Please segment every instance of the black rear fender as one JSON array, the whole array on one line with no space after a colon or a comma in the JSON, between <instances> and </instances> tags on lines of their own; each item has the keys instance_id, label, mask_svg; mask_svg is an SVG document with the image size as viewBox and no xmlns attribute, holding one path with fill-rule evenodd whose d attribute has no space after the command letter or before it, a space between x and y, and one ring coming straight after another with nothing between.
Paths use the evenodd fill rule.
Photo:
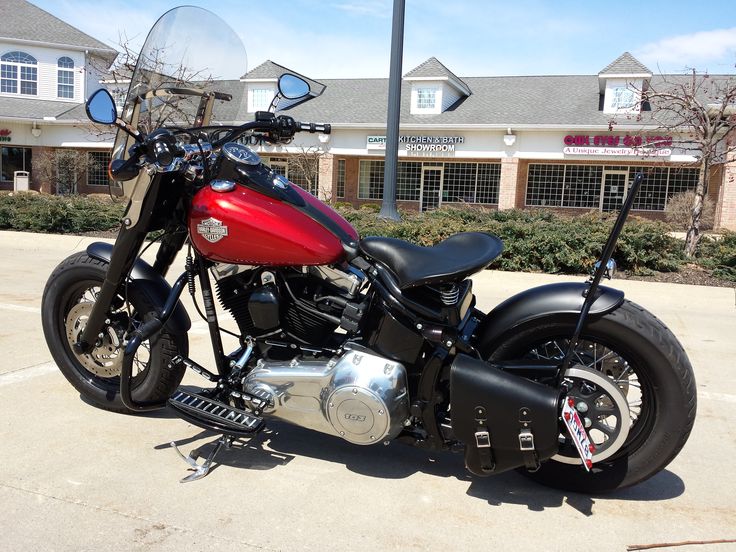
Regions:
<instances>
[{"instance_id":1,"label":"black rear fender","mask_svg":"<svg viewBox=\"0 0 736 552\"><path fill-rule=\"evenodd\" d=\"M151 303L160 312L163 308L166 301L171 291L171 287L165 279L146 262L139 258L135 263L131 271L129 286L146 295ZM184 334L191 328L191 321L183 305L179 301L171 317L164 327L173 334ZM94 242L87 247L86 251L88 255L101 261L109 263L112 255L113 245L102 242Z\"/></svg>"},{"instance_id":2,"label":"black rear fender","mask_svg":"<svg viewBox=\"0 0 736 552\"><path fill-rule=\"evenodd\" d=\"M476 338L475 345L478 350L485 354L494 350L504 336L530 321L552 316L567 315L573 317L580 313L585 298L584 294L590 287L584 283L567 282L534 287L511 297L493 309L481 322L475 332ZM594 317L608 313L620 307L624 301L624 292L601 285L596 292L597 296L591 307L589 316Z\"/></svg>"}]
</instances>

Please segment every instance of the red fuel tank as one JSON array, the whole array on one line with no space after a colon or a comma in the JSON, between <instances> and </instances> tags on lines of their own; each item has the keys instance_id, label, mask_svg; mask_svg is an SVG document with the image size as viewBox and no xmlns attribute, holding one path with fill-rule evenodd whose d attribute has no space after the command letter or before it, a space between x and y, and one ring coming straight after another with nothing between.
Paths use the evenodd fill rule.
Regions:
<instances>
[{"instance_id":1,"label":"red fuel tank","mask_svg":"<svg viewBox=\"0 0 736 552\"><path fill-rule=\"evenodd\" d=\"M242 185L238 185L230 192L216 192L208 185L196 193L193 199L189 222L190 238L195 248L208 259L225 263L282 266L324 265L340 262L345 256L340 237L315 219L327 222L350 239L357 240L358 234L348 222L332 209L307 192L292 183L291 188L303 198L306 205L301 207L273 198Z\"/></svg>"}]
</instances>

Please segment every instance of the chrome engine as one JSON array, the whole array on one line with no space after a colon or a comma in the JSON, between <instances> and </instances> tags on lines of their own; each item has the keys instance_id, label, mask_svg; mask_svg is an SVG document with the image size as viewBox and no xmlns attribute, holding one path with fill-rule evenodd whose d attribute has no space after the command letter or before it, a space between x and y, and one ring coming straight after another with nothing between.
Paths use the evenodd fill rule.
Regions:
<instances>
[{"instance_id":1,"label":"chrome engine","mask_svg":"<svg viewBox=\"0 0 736 552\"><path fill-rule=\"evenodd\" d=\"M339 436L352 443L364 445L384 442L397 436L409 416L409 401L406 370L402 364L386 359L356 345L352 345L341 356L325 361L295 359L289 362L260 360L243 382L244 391L251 393L258 391L259 396L268 395L270 405L263 409L263 414L318 431Z\"/></svg>"}]
</instances>

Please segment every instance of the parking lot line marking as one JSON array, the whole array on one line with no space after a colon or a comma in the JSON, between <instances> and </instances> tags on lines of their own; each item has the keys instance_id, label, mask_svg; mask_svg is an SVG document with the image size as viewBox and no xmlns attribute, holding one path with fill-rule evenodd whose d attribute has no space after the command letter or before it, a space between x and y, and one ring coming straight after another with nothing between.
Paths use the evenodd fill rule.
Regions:
<instances>
[{"instance_id":1,"label":"parking lot line marking","mask_svg":"<svg viewBox=\"0 0 736 552\"><path fill-rule=\"evenodd\" d=\"M45 363L29 367L18 369L4 374L0 374L0 386L9 385L54 372L58 369L55 363L51 362Z\"/></svg>"},{"instance_id":2,"label":"parking lot line marking","mask_svg":"<svg viewBox=\"0 0 736 552\"><path fill-rule=\"evenodd\" d=\"M18 311L23 312L40 313L41 309L38 307L32 307L21 305L17 305L6 303L0 303L0 309L5 310Z\"/></svg>"},{"instance_id":3,"label":"parking lot line marking","mask_svg":"<svg viewBox=\"0 0 736 552\"><path fill-rule=\"evenodd\" d=\"M736 403L736 395L720 393L715 393L704 391L698 393L699 397L703 399L716 401Z\"/></svg>"}]
</instances>

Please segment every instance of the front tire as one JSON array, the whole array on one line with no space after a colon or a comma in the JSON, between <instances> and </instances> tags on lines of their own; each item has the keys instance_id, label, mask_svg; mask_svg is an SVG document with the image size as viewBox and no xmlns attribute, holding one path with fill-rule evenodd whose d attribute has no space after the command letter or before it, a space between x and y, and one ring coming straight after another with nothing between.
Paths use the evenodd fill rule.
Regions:
<instances>
[{"instance_id":1,"label":"front tire","mask_svg":"<svg viewBox=\"0 0 736 552\"><path fill-rule=\"evenodd\" d=\"M626 440L611 456L594 464L591 473L586 472L570 451L564 454L565 442L561 443L561 454L543 464L538 472L526 474L540 483L568 491L591 493L607 492L636 484L656 474L674 459L686 442L694 424L696 409L696 391L693 371L685 351L670 330L652 314L632 302L626 301L621 307L604 315L590 318L583 331L572 364L594 369L613 380L626 397L629 407L630 426ZM527 323L493 344L487 344L481 354L490 361L521 359L544 359L561 361L574 329L576 317L560 315Z\"/></svg>"},{"instance_id":2,"label":"front tire","mask_svg":"<svg viewBox=\"0 0 736 552\"><path fill-rule=\"evenodd\" d=\"M114 299L109 318L101 333L102 337L93 351L88 354L77 354L71 347L83 329L107 270L107 263L79 252L65 260L52 272L44 291L42 303L42 324L47 344L54 359L64 376L79 392L84 400L102 409L125 413L132 413L123 404L119 394L119 374L127 338L133 329L156 314L155 302L129 281L125 291ZM178 386L183 376L184 368L170 368L169 363L177 354L186 355L189 350L186 335L171 334L164 329L141 346L134 360L134 369L131 388L133 400L143 402L164 402Z\"/></svg>"}]
</instances>

